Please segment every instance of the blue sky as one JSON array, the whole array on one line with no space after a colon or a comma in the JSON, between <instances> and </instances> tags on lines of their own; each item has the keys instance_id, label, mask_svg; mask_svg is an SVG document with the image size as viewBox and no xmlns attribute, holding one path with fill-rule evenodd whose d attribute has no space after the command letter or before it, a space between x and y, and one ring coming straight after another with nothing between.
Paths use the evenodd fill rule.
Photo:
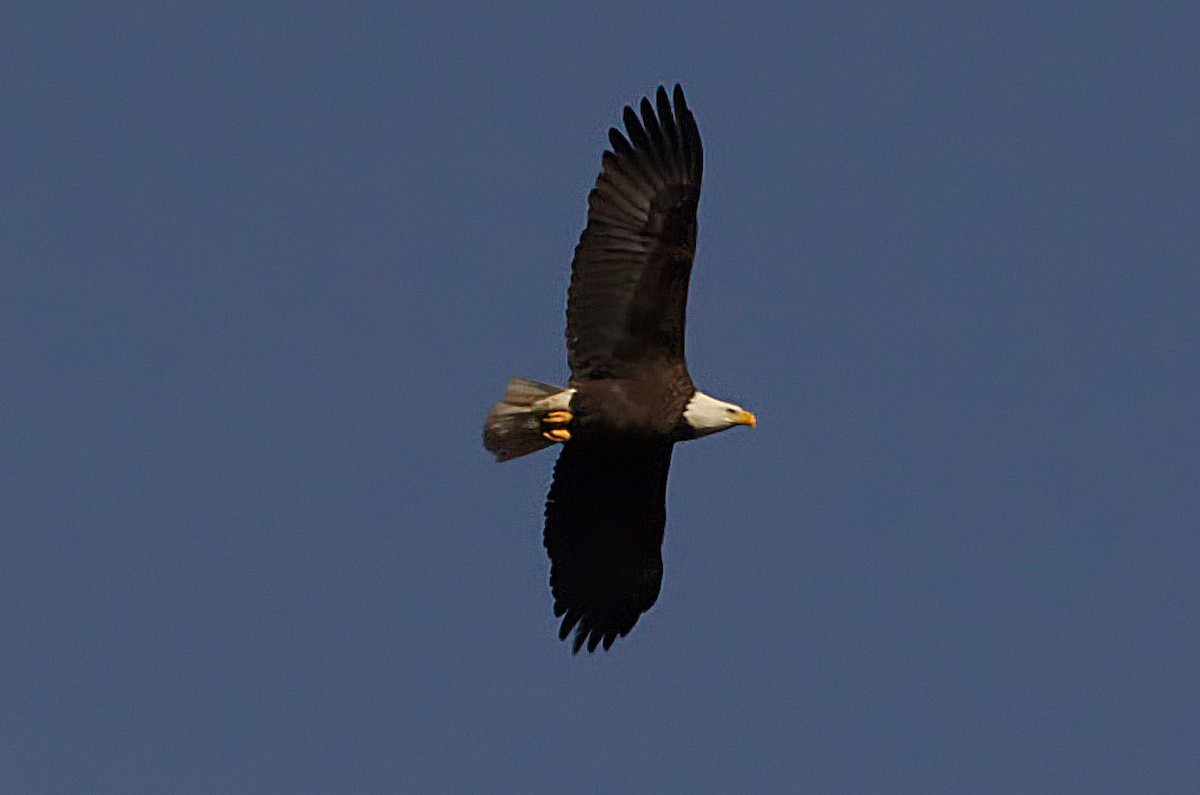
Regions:
<instances>
[{"instance_id":1,"label":"blue sky","mask_svg":"<svg viewBox=\"0 0 1200 795\"><path fill-rule=\"evenodd\" d=\"M62 4L0 10L0 241L0 748L0 790L29 792L760 791L841 793L1186 792L1199 790L1200 426L1200 188L1196 103L1200 12L1188 4L896 4L505 6L130 4ZM564 382L563 307L570 260L606 136L622 105L674 81L684 83L706 144L706 173L689 330L690 369L703 389L755 409L761 424L679 448L671 474L664 588L657 606L609 654L573 656L555 639L539 525L552 454L496 466L479 446L482 416L511 374Z\"/></svg>"}]
</instances>

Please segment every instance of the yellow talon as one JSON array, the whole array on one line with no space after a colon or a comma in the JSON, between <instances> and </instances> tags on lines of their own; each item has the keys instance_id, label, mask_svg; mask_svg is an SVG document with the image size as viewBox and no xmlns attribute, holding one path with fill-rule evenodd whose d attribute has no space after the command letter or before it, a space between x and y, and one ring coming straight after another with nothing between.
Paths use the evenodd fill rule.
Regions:
<instances>
[{"instance_id":1,"label":"yellow talon","mask_svg":"<svg viewBox=\"0 0 1200 795\"><path fill-rule=\"evenodd\" d=\"M557 428L542 432L543 437L552 442L566 443L570 438L570 432L562 428Z\"/></svg>"},{"instance_id":2,"label":"yellow talon","mask_svg":"<svg viewBox=\"0 0 1200 795\"><path fill-rule=\"evenodd\" d=\"M568 425L573 419L573 415L570 411L562 410L555 410L547 413L543 419L543 424L554 425Z\"/></svg>"}]
</instances>

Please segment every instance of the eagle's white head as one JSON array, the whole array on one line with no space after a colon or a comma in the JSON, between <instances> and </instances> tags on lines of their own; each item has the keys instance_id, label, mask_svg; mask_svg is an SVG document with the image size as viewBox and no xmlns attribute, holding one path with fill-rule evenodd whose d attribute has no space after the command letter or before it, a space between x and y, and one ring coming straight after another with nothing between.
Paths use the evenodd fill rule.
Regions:
<instances>
[{"instance_id":1,"label":"eagle's white head","mask_svg":"<svg viewBox=\"0 0 1200 795\"><path fill-rule=\"evenodd\" d=\"M734 404L713 398L697 390L686 406L683 416L685 422L692 430L696 437L704 436L727 429L736 425L756 426L756 418L754 414Z\"/></svg>"}]
</instances>

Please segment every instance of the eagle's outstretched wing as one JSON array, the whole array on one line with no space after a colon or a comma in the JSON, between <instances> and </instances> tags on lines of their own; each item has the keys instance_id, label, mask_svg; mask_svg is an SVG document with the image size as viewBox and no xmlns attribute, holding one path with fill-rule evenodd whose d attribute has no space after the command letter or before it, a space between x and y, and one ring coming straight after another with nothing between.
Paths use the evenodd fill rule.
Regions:
<instances>
[{"instance_id":1,"label":"eagle's outstretched wing","mask_svg":"<svg viewBox=\"0 0 1200 795\"><path fill-rule=\"evenodd\" d=\"M637 363L652 358L684 361L684 330L688 284L696 245L696 214L700 193L703 161L700 135L680 87L675 85L672 105L664 88L658 87L655 105L643 97L639 114L627 105L623 116L628 138L614 127L608 132L612 150L603 152L602 170L589 197L588 223L575 250L567 311L567 348L573 382L626 376Z\"/></svg>"},{"instance_id":2,"label":"eagle's outstretched wing","mask_svg":"<svg viewBox=\"0 0 1200 795\"><path fill-rule=\"evenodd\" d=\"M586 644L590 652L601 644L607 650L617 636L625 636L643 613L653 607L660 590L663 572L661 551L665 521L665 494L672 447L668 441L642 445L573 441L565 445L555 467L553 480L546 506L545 545L552 562L551 581L555 615L562 617L559 635L564 640L574 628L574 652Z\"/></svg>"}]
</instances>

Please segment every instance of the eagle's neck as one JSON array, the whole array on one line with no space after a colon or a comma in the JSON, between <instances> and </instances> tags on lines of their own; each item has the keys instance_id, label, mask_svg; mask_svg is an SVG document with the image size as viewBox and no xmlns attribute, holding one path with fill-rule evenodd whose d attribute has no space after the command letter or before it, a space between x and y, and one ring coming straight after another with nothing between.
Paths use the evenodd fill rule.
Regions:
<instances>
[{"instance_id":1,"label":"eagle's neck","mask_svg":"<svg viewBox=\"0 0 1200 795\"><path fill-rule=\"evenodd\" d=\"M683 415L684 422L690 429L694 438L718 432L738 424L745 424L742 420L746 412L737 405L714 398L696 389L686 406Z\"/></svg>"}]
</instances>

